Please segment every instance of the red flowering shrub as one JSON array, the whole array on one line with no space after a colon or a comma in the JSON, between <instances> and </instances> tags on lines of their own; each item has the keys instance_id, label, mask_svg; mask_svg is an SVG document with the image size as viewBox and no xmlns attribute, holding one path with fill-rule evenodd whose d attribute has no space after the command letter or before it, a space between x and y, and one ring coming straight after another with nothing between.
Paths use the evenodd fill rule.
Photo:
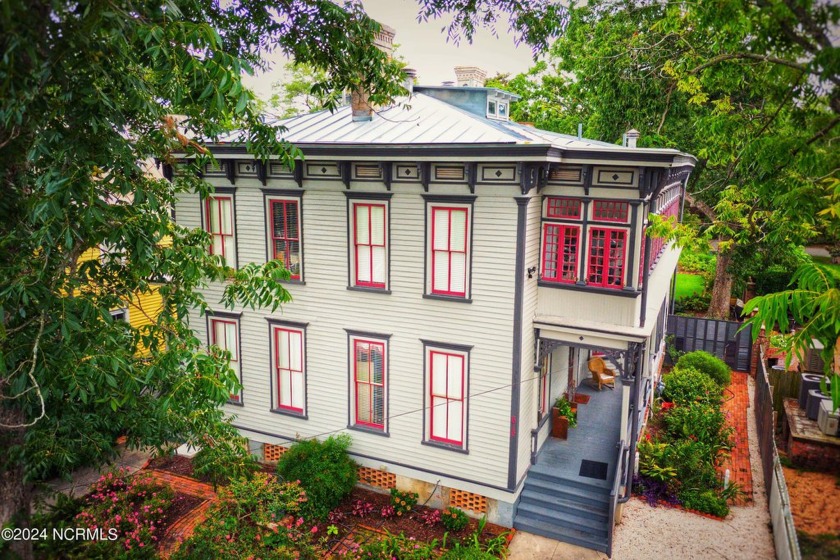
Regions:
<instances>
[{"instance_id":1,"label":"red flowering shrub","mask_svg":"<svg viewBox=\"0 0 840 560\"><path fill-rule=\"evenodd\" d=\"M78 526L100 532L101 539L86 541L84 546L86 555L92 557L127 558L148 558L154 554L153 550L161 536L160 525L174 498L174 491L167 485L154 481L149 474L130 475L126 468L107 473L99 478L92 491L85 499L86 505L75 518Z\"/></svg>"},{"instance_id":2,"label":"red flowering shrub","mask_svg":"<svg viewBox=\"0 0 840 560\"><path fill-rule=\"evenodd\" d=\"M420 519L423 524L427 526L433 526L441 522L441 511L436 509L432 509L423 511L420 515Z\"/></svg>"}]
</instances>

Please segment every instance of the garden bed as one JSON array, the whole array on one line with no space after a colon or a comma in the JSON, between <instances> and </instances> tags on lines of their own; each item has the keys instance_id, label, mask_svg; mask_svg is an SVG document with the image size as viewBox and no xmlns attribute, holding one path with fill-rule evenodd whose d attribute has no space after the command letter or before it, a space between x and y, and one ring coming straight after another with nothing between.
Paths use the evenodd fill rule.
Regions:
<instances>
[{"instance_id":1,"label":"garden bed","mask_svg":"<svg viewBox=\"0 0 840 560\"><path fill-rule=\"evenodd\" d=\"M191 477L195 478L192 461L189 457L182 455L170 455L168 456L162 456L151 459L147 465L147 468L152 469L162 470L183 476Z\"/></svg>"}]
</instances>

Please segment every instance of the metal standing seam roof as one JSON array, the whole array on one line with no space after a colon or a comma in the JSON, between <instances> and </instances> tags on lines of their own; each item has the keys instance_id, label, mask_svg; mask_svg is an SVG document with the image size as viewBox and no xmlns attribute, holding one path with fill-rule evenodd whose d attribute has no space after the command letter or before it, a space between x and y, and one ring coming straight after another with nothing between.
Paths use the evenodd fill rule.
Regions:
<instances>
[{"instance_id":1,"label":"metal standing seam roof","mask_svg":"<svg viewBox=\"0 0 840 560\"><path fill-rule=\"evenodd\" d=\"M281 120L275 123L287 127L282 139L294 144L309 145L317 144L366 145L398 144L402 145L479 144L526 144L552 146L566 150L592 150L631 154L650 153L681 155L678 150L655 148L629 148L608 143L544 130L510 121L491 119L472 113L420 92L416 92L410 97L401 99L397 105L375 111L371 121L352 121L350 105L342 106L334 111L324 110ZM239 134L233 133L221 139L221 143L237 143Z\"/></svg>"}]
</instances>

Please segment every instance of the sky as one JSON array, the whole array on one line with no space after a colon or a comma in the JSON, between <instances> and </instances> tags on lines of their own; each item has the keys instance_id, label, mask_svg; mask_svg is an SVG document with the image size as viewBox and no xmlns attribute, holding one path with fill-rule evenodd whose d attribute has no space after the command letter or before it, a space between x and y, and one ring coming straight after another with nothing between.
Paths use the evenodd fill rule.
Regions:
<instances>
[{"instance_id":1,"label":"sky","mask_svg":"<svg viewBox=\"0 0 840 560\"><path fill-rule=\"evenodd\" d=\"M500 72L514 74L526 71L533 63L530 46L524 44L517 47L514 43L513 36L507 34L507 20L503 15L497 26L498 37L494 37L490 31L483 29L476 33L472 45L462 40L459 46L447 41L447 34L442 30L450 20L433 20L423 23L417 22L418 5L415 0L363 0L364 7L372 18L395 29L396 33L394 41L398 46L397 54L407 61L409 67L416 69L418 73L418 83L422 85L439 85L444 81L455 79L454 66L478 66L486 71L488 78ZM273 67L269 72L253 77L246 77L245 82L260 97L267 100L272 93L272 84L284 77L283 66L287 60L279 54L271 57Z\"/></svg>"}]
</instances>

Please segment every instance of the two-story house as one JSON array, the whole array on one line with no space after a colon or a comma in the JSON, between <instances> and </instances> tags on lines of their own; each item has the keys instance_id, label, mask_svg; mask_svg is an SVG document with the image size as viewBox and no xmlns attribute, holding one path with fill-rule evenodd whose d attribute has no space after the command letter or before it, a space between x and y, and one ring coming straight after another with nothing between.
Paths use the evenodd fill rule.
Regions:
<instances>
[{"instance_id":1,"label":"two-story house","mask_svg":"<svg viewBox=\"0 0 840 560\"><path fill-rule=\"evenodd\" d=\"M213 240L211 250L233 266L279 258L293 273L287 286L294 300L275 313L249 310L188 317L200 337L230 350L243 387L228 406L238 428L271 459L296 440L348 431L353 437L351 452L370 484L414 489L434 505L456 505L494 521L608 551L615 508L631 475L633 451L662 353L664 324L679 251L644 235L649 213L679 215L685 184L696 159L675 150L621 146L540 130L508 120L511 93L470 85L414 88L408 106L374 110L356 105L287 119L284 138L298 146L306 157L291 170L274 161L257 161L237 142L210 144L219 166L205 169L204 178L216 187L212 196L182 195L175 212L181 225L207 229ZM579 432L598 430L585 449L549 441L550 407L555 398L590 377L586 364L592 352L603 352L620 374L615 390L591 391L591 404L581 405ZM558 455L575 469L590 453L602 457L606 474L596 479L551 470ZM208 300L221 295L222 285L207 288ZM586 509L603 511L591 520Z\"/></svg>"}]
</instances>

